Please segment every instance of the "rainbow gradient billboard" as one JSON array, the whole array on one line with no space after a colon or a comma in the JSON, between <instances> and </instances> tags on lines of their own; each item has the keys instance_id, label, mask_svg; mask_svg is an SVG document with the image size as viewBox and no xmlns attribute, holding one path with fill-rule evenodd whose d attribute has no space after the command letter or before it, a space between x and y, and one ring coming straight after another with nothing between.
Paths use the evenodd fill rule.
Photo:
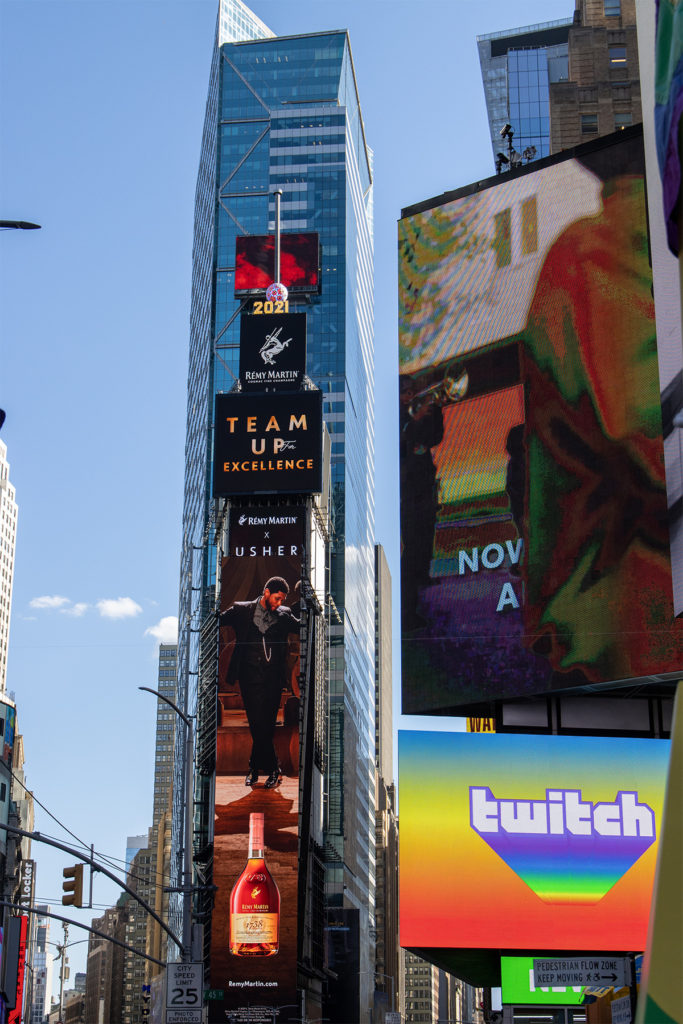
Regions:
<instances>
[{"instance_id":1,"label":"rainbow gradient billboard","mask_svg":"<svg viewBox=\"0 0 683 1024\"><path fill-rule=\"evenodd\" d=\"M509 175L408 209L399 223L399 308L402 660L403 713L483 713L483 702L683 672L683 621L675 619L651 260L646 209L642 135L636 127Z\"/></svg>"},{"instance_id":2,"label":"rainbow gradient billboard","mask_svg":"<svg viewBox=\"0 0 683 1024\"><path fill-rule=\"evenodd\" d=\"M644 950L653 883L670 743L666 740L400 731L399 736L400 849L400 944L405 948L486 949L507 952L629 951Z\"/></svg>"}]
</instances>

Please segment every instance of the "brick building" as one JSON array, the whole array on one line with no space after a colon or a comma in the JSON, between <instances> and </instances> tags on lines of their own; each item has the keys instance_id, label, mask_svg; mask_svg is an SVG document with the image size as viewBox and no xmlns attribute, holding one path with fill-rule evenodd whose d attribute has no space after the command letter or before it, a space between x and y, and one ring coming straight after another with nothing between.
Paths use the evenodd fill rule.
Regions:
<instances>
[{"instance_id":1,"label":"brick building","mask_svg":"<svg viewBox=\"0 0 683 1024\"><path fill-rule=\"evenodd\" d=\"M568 81L550 82L550 152L555 153L642 121L641 99L636 29L635 0L576 0L574 20L568 34Z\"/></svg>"}]
</instances>

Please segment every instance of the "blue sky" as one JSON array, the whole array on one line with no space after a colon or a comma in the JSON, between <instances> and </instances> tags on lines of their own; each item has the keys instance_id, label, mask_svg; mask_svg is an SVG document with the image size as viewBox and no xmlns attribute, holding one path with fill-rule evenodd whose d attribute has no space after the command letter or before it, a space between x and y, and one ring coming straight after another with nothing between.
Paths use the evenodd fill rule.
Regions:
<instances>
[{"instance_id":1,"label":"blue sky","mask_svg":"<svg viewBox=\"0 0 683 1024\"><path fill-rule=\"evenodd\" d=\"M3 0L1 23L2 217L41 223L41 232L2 232L0 239L2 317L0 403L8 413L3 432L20 507L8 675L25 741L27 783L41 802L85 842L123 861L126 836L144 832L151 822L155 700L136 687L155 685L157 647L164 619L177 614L194 189L217 5L215 0ZM384 544L395 581L398 576L398 528L396 378L396 223L402 207L493 174L475 35L571 16L574 0L530 0L514 5L498 0L316 0L255 0L251 7L278 34L349 28L368 142L375 151L377 539ZM65 856L36 845L38 900L59 904ZM111 905L118 895L114 885L96 880L95 904ZM65 835L38 807L35 827L49 835ZM72 950L72 971L84 969L86 945Z\"/></svg>"}]
</instances>

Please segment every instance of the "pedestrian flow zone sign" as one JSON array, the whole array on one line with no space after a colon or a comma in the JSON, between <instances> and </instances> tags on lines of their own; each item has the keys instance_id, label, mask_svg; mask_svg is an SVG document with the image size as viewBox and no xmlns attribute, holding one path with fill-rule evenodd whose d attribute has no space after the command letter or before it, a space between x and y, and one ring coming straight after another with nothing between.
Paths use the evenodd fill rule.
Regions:
<instances>
[{"instance_id":1,"label":"pedestrian flow zone sign","mask_svg":"<svg viewBox=\"0 0 683 1024\"><path fill-rule=\"evenodd\" d=\"M166 1005L166 1024L202 1024L203 963L174 963L167 964Z\"/></svg>"},{"instance_id":2,"label":"pedestrian flow zone sign","mask_svg":"<svg viewBox=\"0 0 683 1024\"><path fill-rule=\"evenodd\" d=\"M545 986L584 986L591 985L612 986L618 989L630 984L630 962L627 958L601 957L568 958L566 959L533 959L534 983L537 987Z\"/></svg>"}]
</instances>

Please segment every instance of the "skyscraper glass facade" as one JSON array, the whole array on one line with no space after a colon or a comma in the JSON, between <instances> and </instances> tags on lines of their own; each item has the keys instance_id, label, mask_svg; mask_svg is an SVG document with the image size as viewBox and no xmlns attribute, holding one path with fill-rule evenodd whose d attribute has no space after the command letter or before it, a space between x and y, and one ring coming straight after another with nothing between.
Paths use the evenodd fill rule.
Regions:
<instances>
[{"instance_id":1,"label":"skyscraper glass facade","mask_svg":"<svg viewBox=\"0 0 683 1024\"><path fill-rule=\"evenodd\" d=\"M550 155L550 115L549 82L568 80L568 36L572 18L553 22L531 25L477 37L494 159L499 151L507 156L507 143L498 133L505 123L510 123L514 131L513 146L520 155L529 147L535 147L535 159Z\"/></svg>"},{"instance_id":2,"label":"skyscraper glass facade","mask_svg":"<svg viewBox=\"0 0 683 1024\"><path fill-rule=\"evenodd\" d=\"M542 48L508 52L508 94L510 123L516 126L515 144L518 151L523 153L526 148L533 146L536 150L536 157L550 155L550 122L548 76L548 59L546 50Z\"/></svg>"},{"instance_id":3,"label":"skyscraper glass facade","mask_svg":"<svg viewBox=\"0 0 683 1024\"><path fill-rule=\"evenodd\" d=\"M212 535L211 467L214 395L231 388L238 376L240 302L233 297L236 236L274 232L275 188L282 189L281 230L318 232L321 244L322 294L291 308L307 312L307 373L323 392L325 421L331 437L332 467L331 506L332 550L329 569L330 620L328 764L326 802L327 897L330 905L358 907L367 942L360 941L367 959L374 911L374 421L372 184L371 157L366 145L348 37L342 31L229 43L217 47L212 66L196 198L178 664L179 699L195 711L200 625L215 601L215 554ZM212 820L201 811L211 800L209 781L198 793L197 822ZM174 819L182 822L180 769L176 764ZM361 963L368 989L372 988L372 964ZM212 839L196 832L195 847Z\"/></svg>"},{"instance_id":4,"label":"skyscraper glass facade","mask_svg":"<svg viewBox=\"0 0 683 1024\"><path fill-rule=\"evenodd\" d=\"M221 0L219 10L217 32L219 44L249 39L255 39L274 36L273 32L240 0Z\"/></svg>"}]
</instances>

